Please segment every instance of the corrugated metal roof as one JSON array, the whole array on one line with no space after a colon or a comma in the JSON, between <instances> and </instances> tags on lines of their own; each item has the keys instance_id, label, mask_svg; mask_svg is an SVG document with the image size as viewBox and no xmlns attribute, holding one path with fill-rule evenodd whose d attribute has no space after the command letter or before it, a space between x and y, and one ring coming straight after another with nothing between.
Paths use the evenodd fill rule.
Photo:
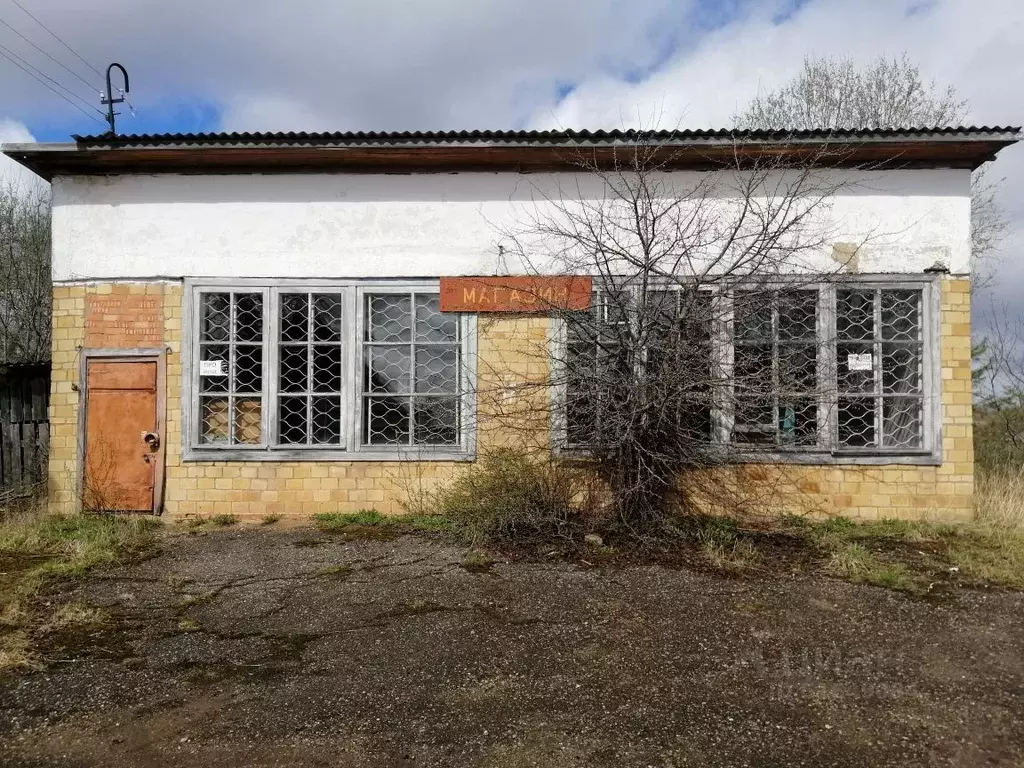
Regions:
<instances>
[{"instance_id":1,"label":"corrugated metal roof","mask_svg":"<svg viewBox=\"0 0 1024 768\"><path fill-rule=\"evenodd\" d=\"M602 145L642 141L658 143L713 143L723 141L764 142L917 140L1017 138L1021 127L949 126L872 129L776 131L723 129L659 131L615 130L517 131L487 131L315 132L273 132L181 133L73 136L79 147L242 146L357 146L370 145L393 146L438 145Z\"/></svg>"}]
</instances>

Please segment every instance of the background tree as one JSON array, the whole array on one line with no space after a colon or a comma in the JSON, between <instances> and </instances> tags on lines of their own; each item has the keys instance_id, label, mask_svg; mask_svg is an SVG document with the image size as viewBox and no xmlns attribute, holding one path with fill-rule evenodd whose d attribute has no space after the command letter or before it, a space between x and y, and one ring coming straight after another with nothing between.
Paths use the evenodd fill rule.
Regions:
<instances>
[{"instance_id":1,"label":"background tree","mask_svg":"<svg viewBox=\"0 0 1024 768\"><path fill-rule=\"evenodd\" d=\"M50 316L52 297L50 258L50 197L48 188L27 185L21 186L9 181L0 185L0 363L49 360L50 354Z\"/></svg>"},{"instance_id":2,"label":"background tree","mask_svg":"<svg viewBox=\"0 0 1024 768\"><path fill-rule=\"evenodd\" d=\"M950 126L963 123L969 113L969 102L960 98L953 86L942 87L924 77L919 68L905 54L897 58L880 57L862 67L850 58L805 58L802 71L791 81L777 90L758 95L745 109L734 117L735 127L747 129L787 130L822 129L873 129ZM987 178L987 169L984 165L972 177L972 257L975 263L971 278L976 287L991 279L991 260L1007 227L1007 220L995 196L999 184Z\"/></svg>"}]
</instances>

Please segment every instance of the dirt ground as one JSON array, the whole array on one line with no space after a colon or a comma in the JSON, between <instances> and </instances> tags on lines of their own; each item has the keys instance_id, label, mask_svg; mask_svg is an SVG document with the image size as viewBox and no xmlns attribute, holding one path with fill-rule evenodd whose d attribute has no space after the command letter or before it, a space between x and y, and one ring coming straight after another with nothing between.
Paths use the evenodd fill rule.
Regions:
<instances>
[{"instance_id":1,"label":"dirt ground","mask_svg":"<svg viewBox=\"0 0 1024 768\"><path fill-rule=\"evenodd\" d=\"M442 537L404 536L391 541L349 541L308 530L223 530L169 538L155 558L96 574L61 598L107 607L114 619L105 630L59 636L45 649L46 671L0 678L0 766L36 766L506 766L990 766L1024 765L1024 594L963 591L931 601L810 575L741 579L660 566L590 568L577 562L479 564Z\"/></svg>"}]
</instances>

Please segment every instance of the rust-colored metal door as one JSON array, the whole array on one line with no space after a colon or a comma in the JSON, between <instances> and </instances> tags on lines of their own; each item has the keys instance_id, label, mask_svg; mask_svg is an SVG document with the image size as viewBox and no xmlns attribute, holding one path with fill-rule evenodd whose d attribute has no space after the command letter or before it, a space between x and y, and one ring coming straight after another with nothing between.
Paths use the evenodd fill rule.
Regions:
<instances>
[{"instance_id":1,"label":"rust-colored metal door","mask_svg":"<svg viewBox=\"0 0 1024 768\"><path fill-rule=\"evenodd\" d=\"M163 454L158 426L158 364L156 360L114 360L90 359L87 364L86 376L85 453L82 499L84 509L149 513L156 511L158 482L161 478Z\"/></svg>"}]
</instances>

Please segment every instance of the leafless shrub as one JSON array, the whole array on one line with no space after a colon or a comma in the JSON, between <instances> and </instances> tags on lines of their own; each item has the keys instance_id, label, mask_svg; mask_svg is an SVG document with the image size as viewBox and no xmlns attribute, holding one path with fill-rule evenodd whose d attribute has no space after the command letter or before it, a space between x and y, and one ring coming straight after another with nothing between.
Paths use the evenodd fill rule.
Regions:
<instances>
[{"instance_id":1,"label":"leafless shrub","mask_svg":"<svg viewBox=\"0 0 1024 768\"><path fill-rule=\"evenodd\" d=\"M827 168L842 160L844 151L826 146L796 160L772 153L749 154L737 143L730 159L701 174L669 174L674 157L643 132L633 144L616 149L613 162L577 156L583 182L568 191L536 188L539 199L514 229L502 233L511 255L536 274L593 275L594 301L590 311L569 311L551 303L559 338L534 340L537 359L551 362L544 375L528 374L514 385L498 384L484 411L510 417L501 423L515 425L527 414L530 434L537 434L536 420L553 420L563 456L578 452L607 489L617 525L627 535L640 539L659 534L666 513L724 506L734 512L737 495L712 472L746 451L753 458L814 443L818 440L817 285L834 277L847 263L820 257L833 251L829 212L835 194L850 184L850 176L830 173ZM736 340L729 360L721 357L713 340L725 333ZM733 423L722 423L713 404L729 401ZM501 359L480 375L481 382L500 378L496 366L509 366ZM597 182L600 192L578 186ZM848 246L853 258L862 242ZM547 391L564 393L551 401Z\"/></svg>"}]
</instances>

